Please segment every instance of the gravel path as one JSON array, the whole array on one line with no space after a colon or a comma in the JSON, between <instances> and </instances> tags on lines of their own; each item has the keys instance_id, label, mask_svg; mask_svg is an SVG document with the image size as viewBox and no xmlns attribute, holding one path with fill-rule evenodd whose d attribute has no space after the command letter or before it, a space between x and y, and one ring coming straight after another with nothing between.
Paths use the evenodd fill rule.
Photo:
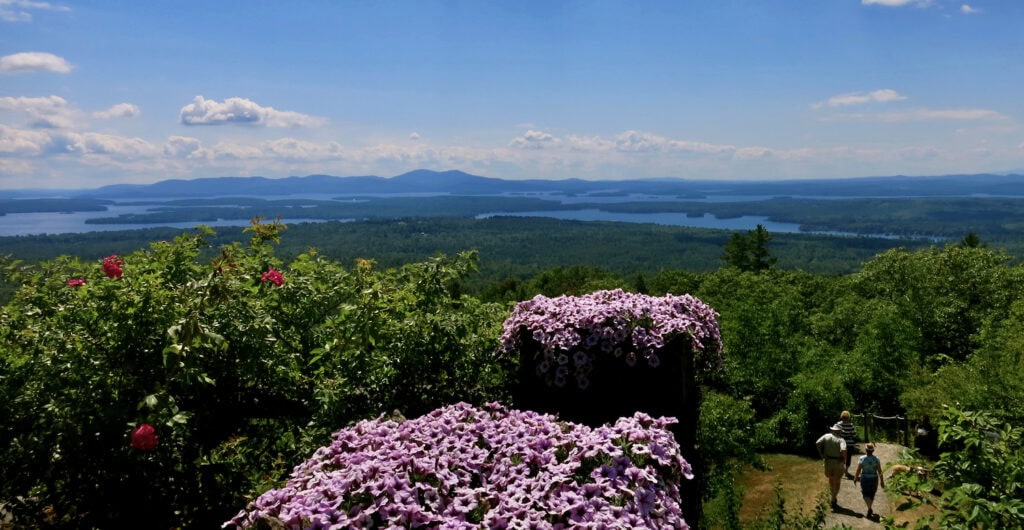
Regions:
<instances>
[{"instance_id":1,"label":"gravel path","mask_svg":"<svg viewBox=\"0 0 1024 530\"><path fill-rule=\"evenodd\" d=\"M861 495L859 484L854 484L853 480L843 478L838 498L839 509L827 514L825 528L831 528L843 524L854 529L874 529L881 528L878 517L884 517L890 515L891 507L887 495L883 488L879 487L872 508L877 516L872 520L866 517L867 508ZM875 455L882 462L882 468L886 469L898 460L900 452L904 447L898 444L876 443ZM858 457L864 453L856 453L853 457L849 471L855 475ZM864 444L860 444L861 451ZM886 472L886 479L890 473Z\"/></svg>"}]
</instances>

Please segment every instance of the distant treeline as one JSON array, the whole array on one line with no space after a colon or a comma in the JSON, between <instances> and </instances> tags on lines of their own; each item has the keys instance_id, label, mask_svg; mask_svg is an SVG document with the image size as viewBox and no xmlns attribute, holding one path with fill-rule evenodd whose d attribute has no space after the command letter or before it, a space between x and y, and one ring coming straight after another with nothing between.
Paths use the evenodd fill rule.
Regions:
<instances>
[{"instance_id":1,"label":"distant treeline","mask_svg":"<svg viewBox=\"0 0 1024 530\"><path fill-rule=\"evenodd\" d=\"M100 212L105 211L107 206L113 201L93 198L28 198L24 199L10 198L0 198L0 215L5 215L9 213L52 213L82 211L95 211Z\"/></svg>"},{"instance_id":2,"label":"distant treeline","mask_svg":"<svg viewBox=\"0 0 1024 530\"><path fill-rule=\"evenodd\" d=\"M699 272L713 271L722 266L722 250L731 235L731 231L632 223L571 221L526 217L498 217L483 219L439 218L291 224L277 254L292 257L312 247L330 258L349 263L358 258L373 259L382 267L394 267L423 260L439 253L450 254L477 249L481 257L480 271L471 283L479 289L509 278L527 279L552 268L580 266L597 268L628 277L671 269ZM898 247L923 248L933 244L926 240L849 237L772 233L770 248L779 268L834 275L855 271L862 262L885 250ZM169 240L185 230L167 228L73 234L0 237L0 254L32 263L65 254L96 260L113 253L125 254L148 246L152 241ZM241 227L220 227L213 246L249 240Z\"/></svg>"}]
</instances>

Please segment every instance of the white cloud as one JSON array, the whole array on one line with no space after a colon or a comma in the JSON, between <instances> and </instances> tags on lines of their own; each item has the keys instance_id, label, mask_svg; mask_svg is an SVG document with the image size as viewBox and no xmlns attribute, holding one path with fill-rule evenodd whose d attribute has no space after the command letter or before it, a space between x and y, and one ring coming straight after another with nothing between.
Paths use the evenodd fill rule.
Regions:
<instances>
[{"instance_id":1,"label":"white cloud","mask_svg":"<svg viewBox=\"0 0 1024 530\"><path fill-rule=\"evenodd\" d=\"M92 116L97 118L106 119L116 118L135 117L141 114L138 106L130 103L118 103L103 111L92 112Z\"/></svg>"},{"instance_id":2,"label":"white cloud","mask_svg":"<svg viewBox=\"0 0 1024 530\"><path fill-rule=\"evenodd\" d=\"M0 153L18 156L62 155L73 154L87 155L92 154L106 155L116 158L128 159L157 156L161 150L144 139L90 132L81 133L59 130L27 130L0 125Z\"/></svg>"},{"instance_id":3,"label":"white cloud","mask_svg":"<svg viewBox=\"0 0 1024 530\"><path fill-rule=\"evenodd\" d=\"M931 4L933 0L861 0L862 5L878 5L892 7L896 7L908 5L914 5L920 7L925 7Z\"/></svg>"},{"instance_id":4,"label":"white cloud","mask_svg":"<svg viewBox=\"0 0 1024 530\"><path fill-rule=\"evenodd\" d=\"M289 138L282 138L265 142L261 146L265 156L278 157L293 160L305 160L309 159L326 160L340 157L344 151L343 147L338 142L331 142L320 144Z\"/></svg>"},{"instance_id":5,"label":"white cloud","mask_svg":"<svg viewBox=\"0 0 1024 530\"><path fill-rule=\"evenodd\" d=\"M561 140L546 132L533 130L529 130L521 136L513 139L509 145L515 147L527 149L542 149L556 147L561 144Z\"/></svg>"},{"instance_id":6,"label":"white cloud","mask_svg":"<svg viewBox=\"0 0 1024 530\"><path fill-rule=\"evenodd\" d=\"M44 97L0 97L0 110L5 110L23 113L29 118L28 126L33 128L54 129L64 129L73 127L77 122L79 112L69 107L66 100L55 95Z\"/></svg>"},{"instance_id":7,"label":"white cloud","mask_svg":"<svg viewBox=\"0 0 1024 530\"><path fill-rule=\"evenodd\" d=\"M508 144L513 147L535 150L561 148L566 147L572 151L594 152L613 151L624 153L670 153L727 154L736 151L736 146L672 139L649 133L632 130L625 131L610 139L594 136L590 137L571 135L563 139L545 132L530 130L522 136L514 139Z\"/></svg>"},{"instance_id":8,"label":"white cloud","mask_svg":"<svg viewBox=\"0 0 1024 530\"><path fill-rule=\"evenodd\" d=\"M309 174L355 175L362 174L392 175L413 169L459 169L485 175L509 178L558 178L579 177L591 179L666 176L707 179L736 178L789 178L832 177L898 173L917 174L988 171L1019 165L1022 146L1019 129L1002 135L1013 134L1013 140L1000 143L959 142L951 145L918 146L897 143L868 147L841 145L806 147L719 144L674 138L633 129L607 136L563 135L532 129L506 145L482 146L452 145L432 146L426 141L347 146L333 141L313 141L285 136L274 139L215 141L186 136L171 136L153 143L146 139L66 129L39 129L0 124L0 186L18 186L26 177L41 178L52 175L54 187L73 173L78 178L102 177L104 181L136 182L166 178L226 175L262 175L270 177ZM920 109L914 112L917 119L991 119L984 109L943 111ZM7 108L67 107L62 99L38 98L0 98L0 104ZM969 127L1005 127L1013 121L999 118L994 121L962 122ZM912 113L889 113L890 120Z\"/></svg>"},{"instance_id":9,"label":"white cloud","mask_svg":"<svg viewBox=\"0 0 1024 530\"><path fill-rule=\"evenodd\" d=\"M37 169L31 160L20 159L0 158L0 176L9 175L38 175Z\"/></svg>"},{"instance_id":10,"label":"white cloud","mask_svg":"<svg viewBox=\"0 0 1024 530\"><path fill-rule=\"evenodd\" d=\"M269 107L262 106L248 99L236 97L226 99L222 102L205 99L202 95L197 95L193 102L182 107L179 114L179 123L186 125L222 125L229 124L272 127L310 127L322 124L327 120L292 111L282 111Z\"/></svg>"},{"instance_id":11,"label":"white cloud","mask_svg":"<svg viewBox=\"0 0 1024 530\"><path fill-rule=\"evenodd\" d=\"M72 70L72 66L63 58L50 53L42 52L22 52L0 57L0 71L7 72L40 71L46 71L58 73L68 73Z\"/></svg>"},{"instance_id":12,"label":"white cloud","mask_svg":"<svg viewBox=\"0 0 1024 530\"><path fill-rule=\"evenodd\" d=\"M214 144L207 152L207 156L211 158L234 160L257 159L264 158L263 151L257 146L224 141Z\"/></svg>"},{"instance_id":13,"label":"white cloud","mask_svg":"<svg viewBox=\"0 0 1024 530\"><path fill-rule=\"evenodd\" d=\"M0 21L9 22L32 22L33 16L29 11L33 10L58 11L71 11L68 7L30 0L0 0Z\"/></svg>"},{"instance_id":14,"label":"white cloud","mask_svg":"<svg viewBox=\"0 0 1024 530\"><path fill-rule=\"evenodd\" d=\"M923 108L902 112L876 113L864 113L842 114L822 118L823 121L850 120L878 121L883 122L904 122L938 120L952 120L969 121L973 120L994 121L1010 120L1010 118L993 110L985 109L927 109Z\"/></svg>"},{"instance_id":15,"label":"white cloud","mask_svg":"<svg viewBox=\"0 0 1024 530\"><path fill-rule=\"evenodd\" d=\"M962 4L960 9L962 13L970 15L971 14L977 14L983 12L979 9L975 8L967 4Z\"/></svg>"},{"instance_id":16,"label":"white cloud","mask_svg":"<svg viewBox=\"0 0 1024 530\"><path fill-rule=\"evenodd\" d=\"M409 136L409 139L412 140L418 140L421 138L420 134L416 132L412 132Z\"/></svg>"},{"instance_id":17,"label":"white cloud","mask_svg":"<svg viewBox=\"0 0 1024 530\"><path fill-rule=\"evenodd\" d=\"M770 148L760 147L745 147L736 150L735 157L740 160L761 160L770 158L775 156L776 152Z\"/></svg>"},{"instance_id":18,"label":"white cloud","mask_svg":"<svg viewBox=\"0 0 1024 530\"><path fill-rule=\"evenodd\" d=\"M27 156L35 156L41 154L46 146L50 143L50 136L44 131L27 130L10 127L0 124L0 154L6 155Z\"/></svg>"},{"instance_id":19,"label":"white cloud","mask_svg":"<svg viewBox=\"0 0 1024 530\"><path fill-rule=\"evenodd\" d=\"M876 102L884 103L888 102L905 100L908 98L900 94L896 91L891 89L880 89L869 92L858 92L842 94L830 97L827 101L812 104L811 107L817 109L824 106L835 107L854 105Z\"/></svg>"},{"instance_id":20,"label":"white cloud","mask_svg":"<svg viewBox=\"0 0 1024 530\"><path fill-rule=\"evenodd\" d=\"M32 16L30 13L23 11L16 11L7 9L0 7L0 20L7 22L28 22L32 20Z\"/></svg>"},{"instance_id":21,"label":"white cloud","mask_svg":"<svg viewBox=\"0 0 1024 530\"><path fill-rule=\"evenodd\" d=\"M579 151L606 151L614 149L616 143L596 136L592 137L571 135L566 139L571 149Z\"/></svg>"},{"instance_id":22,"label":"white cloud","mask_svg":"<svg viewBox=\"0 0 1024 530\"><path fill-rule=\"evenodd\" d=\"M727 145L720 145L694 141L669 139L657 135L630 130L615 136L615 148L620 151L629 152L684 152L693 153L716 154L735 151L735 146Z\"/></svg>"},{"instance_id":23,"label":"white cloud","mask_svg":"<svg viewBox=\"0 0 1024 530\"><path fill-rule=\"evenodd\" d=\"M942 153L940 149L930 146L914 146L898 149L897 154L901 159L913 161L918 160L928 160L935 159L941 156Z\"/></svg>"},{"instance_id":24,"label":"white cloud","mask_svg":"<svg viewBox=\"0 0 1024 530\"><path fill-rule=\"evenodd\" d=\"M161 152L160 148L141 138L137 138L91 132L85 133L69 133L68 138L74 141L74 149L79 152L87 154L101 154L123 159L130 159L155 156Z\"/></svg>"},{"instance_id":25,"label":"white cloud","mask_svg":"<svg viewBox=\"0 0 1024 530\"><path fill-rule=\"evenodd\" d=\"M178 158L192 158L202 154L202 148L200 140L191 137L175 136L170 136L163 146L163 153L167 156Z\"/></svg>"}]
</instances>

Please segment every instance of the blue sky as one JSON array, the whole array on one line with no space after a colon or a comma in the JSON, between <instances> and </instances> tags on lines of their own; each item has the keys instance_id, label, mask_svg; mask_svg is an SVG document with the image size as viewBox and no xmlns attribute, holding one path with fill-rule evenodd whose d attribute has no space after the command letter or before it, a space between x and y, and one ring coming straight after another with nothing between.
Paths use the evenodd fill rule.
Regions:
<instances>
[{"instance_id":1,"label":"blue sky","mask_svg":"<svg viewBox=\"0 0 1024 530\"><path fill-rule=\"evenodd\" d=\"M668 176L699 179L821 178L1024 171L1024 2L1017 0L757 0L436 2L432 1L125 1L79 2L0 0L0 188L46 187L61 188L214 176L393 175L417 168L456 169L493 177L614 179Z\"/></svg>"}]
</instances>

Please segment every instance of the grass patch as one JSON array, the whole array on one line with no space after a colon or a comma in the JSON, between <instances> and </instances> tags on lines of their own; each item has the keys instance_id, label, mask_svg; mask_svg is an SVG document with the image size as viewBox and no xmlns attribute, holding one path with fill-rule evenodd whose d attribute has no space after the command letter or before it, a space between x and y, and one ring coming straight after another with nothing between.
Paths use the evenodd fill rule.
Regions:
<instances>
[{"instance_id":1,"label":"grass patch","mask_svg":"<svg viewBox=\"0 0 1024 530\"><path fill-rule=\"evenodd\" d=\"M901 509L904 504L916 499L900 495L888 490L893 508L891 516L896 527L910 528L914 528L918 520L925 517L938 515L941 512L936 504L924 504L908 509ZM933 496L932 499L934 503L938 503L938 498Z\"/></svg>"},{"instance_id":2,"label":"grass patch","mask_svg":"<svg viewBox=\"0 0 1024 530\"><path fill-rule=\"evenodd\" d=\"M823 473L821 460L783 454L770 454L763 457L768 465L768 470L764 471L748 468L737 477L737 485L741 488L744 494L739 516L741 522L748 523L756 519L765 509L769 509L776 502L775 489L776 484L781 484L787 512L809 514L814 512L819 497L823 492L827 496L828 482Z\"/></svg>"}]
</instances>

